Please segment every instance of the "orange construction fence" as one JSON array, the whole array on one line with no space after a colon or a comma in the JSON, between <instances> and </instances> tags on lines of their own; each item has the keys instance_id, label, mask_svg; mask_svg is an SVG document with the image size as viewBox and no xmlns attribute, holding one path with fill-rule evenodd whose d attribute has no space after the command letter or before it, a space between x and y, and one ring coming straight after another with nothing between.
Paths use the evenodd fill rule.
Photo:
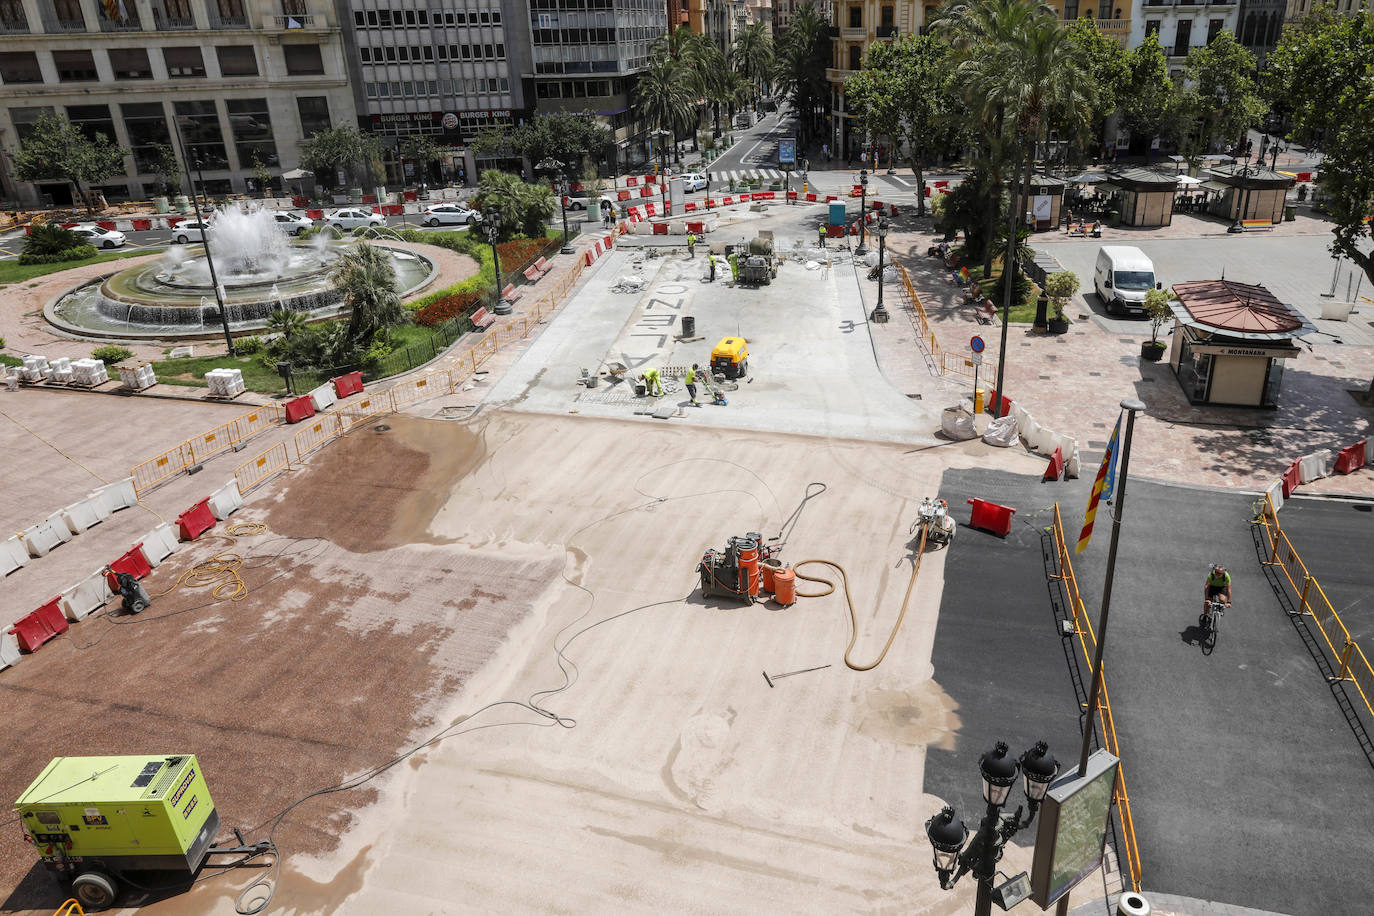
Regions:
<instances>
[{"instance_id":1,"label":"orange construction fence","mask_svg":"<svg viewBox=\"0 0 1374 916\"><path fill-rule=\"evenodd\" d=\"M281 422L281 410L274 406L264 406L235 419L219 425L206 432L191 438L131 469L136 494L141 494L214 455L221 453L256 434Z\"/></svg>"},{"instance_id":2,"label":"orange construction fence","mask_svg":"<svg viewBox=\"0 0 1374 916\"><path fill-rule=\"evenodd\" d=\"M926 312L919 296L912 285L909 274L905 266L897 264L902 281L898 291L911 312L918 333L923 342L929 349L935 364L943 374L953 372L965 375L972 379L975 375L975 364L971 358L944 350L931 326ZM992 358L992 354L985 352L984 358L987 362Z\"/></svg>"}]
</instances>

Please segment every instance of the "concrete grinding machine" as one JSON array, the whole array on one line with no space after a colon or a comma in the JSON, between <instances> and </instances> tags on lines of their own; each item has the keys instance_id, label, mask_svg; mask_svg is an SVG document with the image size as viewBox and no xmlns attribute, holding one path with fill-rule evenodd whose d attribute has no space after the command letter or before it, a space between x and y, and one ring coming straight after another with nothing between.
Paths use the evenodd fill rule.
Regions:
<instances>
[{"instance_id":1,"label":"concrete grinding machine","mask_svg":"<svg viewBox=\"0 0 1374 916\"><path fill-rule=\"evenodd\" d=\"M703 597L725 597L736 598L751 604L759 595L760 564L772 556L773 550L761 546L762 535L756 532L750 532L742 537L731 537L723 551L707 549L698 567Z\"/></svg>"},{"instance_id":2,"label":"concrete grinding machine","mask_svg":"<svg viewBox=\"0 0 1374 916\"><path fill-rule=\"evenodd\" d=\"M957 525L949 514L947 501L945 499L925 497L920 504L916 521L911 526L911 533L922 531L924 541L933 544L947 546L951 543L957 532Z\"/></svg>"},{"instance_id":3,"label":"concrete grinding machine","mask_svg":"<svg viewBox=\"0 0 1374 916\"><path fill-rule=\"evenodd\" d=\"M94 910L112 906L119 892L121 880L137 889L143 886L124 874L161 872L184 884L189 881L212 854L232 854L250 857L269 851L270 843L247 846L235 830L240 846L223 847L213 844L221 825L199 762L193 754L159 755L146 755L54 758L15 803L25 839L34 846L45 866L70 881L73 894L84 908Z\"/></svg>"}]
</instances>

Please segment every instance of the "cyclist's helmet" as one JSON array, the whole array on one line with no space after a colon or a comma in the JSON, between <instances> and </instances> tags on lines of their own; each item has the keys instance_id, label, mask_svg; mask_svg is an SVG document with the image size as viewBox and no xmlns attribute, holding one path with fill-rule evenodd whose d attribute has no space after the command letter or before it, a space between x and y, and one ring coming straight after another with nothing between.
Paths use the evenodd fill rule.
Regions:
<instances>
[{"instance_id":1,"label":"cyclist's helmet","mask_svg":"<svg viewBox=\"0 0 1374 916\"><path fill-rule=\"evenodd\" d=\"M1211 567L1211 572L1214 574L1221 574L1226 572L1225 567L1218 563L1214 563Z\"/></svg>"}]
</instances>

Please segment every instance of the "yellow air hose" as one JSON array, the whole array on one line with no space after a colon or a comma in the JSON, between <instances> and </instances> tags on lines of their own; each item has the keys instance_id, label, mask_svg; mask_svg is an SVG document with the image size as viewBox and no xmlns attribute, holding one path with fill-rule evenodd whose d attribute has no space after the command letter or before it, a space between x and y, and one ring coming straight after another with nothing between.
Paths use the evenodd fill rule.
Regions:
<instances>
[{"instance_id":1,"label":"yellow air hose","mask_svg":"<svg viewBox=\"0 0 1374 916\"><path fill-rule=\"evenodd\" d=\"M240 574L244 559L241 554L225 549L191 566L165 590L149 597L159 598L167 595L182 585L193 587L211 587L211 596L218 600L240 601L246 596L246 585ZM236 546L238 537L260 535L268 530L266 525L258 522L240 522L227 526L225 535L209 535L230 541L230 547Z\"/></svg>"},{"instance_id":2,"label":"yellow air hose","mask_svg":"<svg viewBox=\"0 0 1374 916\"><path fill-rule=\"evenodd\" d=\"M825 565L831 567L839 572L851 622L851 637L844 653L844 662L848 668L857 671L867 671L876 668L884 659L891 647L903 622L915 585L924 553L928 528L923 527L915 562L898 617L880 653L875 660L866 665L858 665L851 660L850 655L857 641L859 630L854 604L849 589L846 570L838 562L822 559L809 559L793 564L794 573L798 579L819 583L826 586L825 590L813 593L797 591L797 597L816 598L832 594L835 590L835 582L824 578L808 576L800 573L800 568L809 564Z\"/></svg>"}]
</instances>

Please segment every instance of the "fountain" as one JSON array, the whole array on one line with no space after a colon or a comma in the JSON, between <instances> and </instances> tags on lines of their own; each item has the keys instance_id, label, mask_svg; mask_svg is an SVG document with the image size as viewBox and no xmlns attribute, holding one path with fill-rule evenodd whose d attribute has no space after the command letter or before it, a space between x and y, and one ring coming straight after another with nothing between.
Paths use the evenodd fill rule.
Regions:
<instances>
[{"instance_id":1,"label":"fountain","mask_svg":"<svg viewBox=\"0 0 1374 916\"><path fill-rule=\"evenodd\" d=\"M322 234L302 243L292 243L279 226L270 210L226 207L216 213L209 236L231 331L248 332L264 328L272 312L282 308L306 313L312 320L343 314L342 296L331 282L331 271L352 240L334 241ZM191 247L172 247L156 262L134 267L75 288L44 308L45 319L59 328L72 333L121 338L157 338L202 336L218 329L220 318L206 258ZM427 284L438 271L430 261L405 250L390 249L401 294L406 297Z\"/></svg>"}]
</instances>

